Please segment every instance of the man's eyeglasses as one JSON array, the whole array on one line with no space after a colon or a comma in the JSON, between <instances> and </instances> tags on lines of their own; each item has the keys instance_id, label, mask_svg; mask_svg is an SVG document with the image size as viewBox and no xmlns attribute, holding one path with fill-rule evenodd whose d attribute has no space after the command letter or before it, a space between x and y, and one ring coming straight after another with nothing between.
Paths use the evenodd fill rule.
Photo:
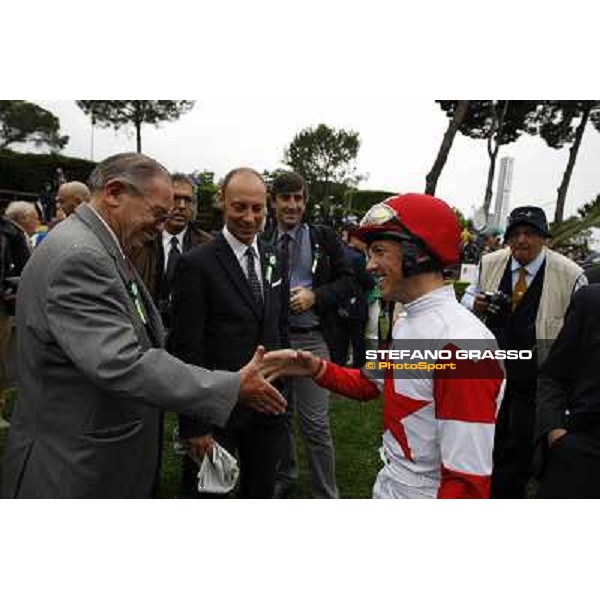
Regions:
<instances>
[{"instance_id":1,"label":"man's eyeglasses","mask_svg":"<svg viewBox=\"0 0 600 600\"><path fill-rule=\"evenodd\" d=\"M163 223L167 220L168 216L168 211L161 207L151 205L150 201L145 196L141 196L150 210L153 216L154 220L158 223Z\"/></svg>"}]
</instances>

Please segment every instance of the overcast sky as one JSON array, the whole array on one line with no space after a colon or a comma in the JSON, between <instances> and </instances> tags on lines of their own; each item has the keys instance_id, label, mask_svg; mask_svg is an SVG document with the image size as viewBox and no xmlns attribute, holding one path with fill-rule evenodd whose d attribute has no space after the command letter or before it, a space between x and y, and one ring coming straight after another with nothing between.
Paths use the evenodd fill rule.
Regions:
<instances>
[{"instance_id":1,"label":"overcast sky","mask_svg":"<svg viewBox=\"0 0 600 600\"><path fill-rule=\"evenodd\" d=\"M239 97L211 88L197 101L193 110L174 123L142 127L143 151L162 162L172 171L211 170L219 177L235 166L248 165L260 170L280 167L284 149L300 129L321 123L360 132L361 145L357 161L359 172L368 176L360 188L393 191L423 191L426 174L431 167L447 124L447 118L434 101L407 96L399 100L394 94L365 97L346 88L339 88L322 96L300 90L287 96L283 104L280 95ZM499 156L515 157L510 208L529 203L542 206L552 220L556 194L568 156L568 149L552 150L539 138L523 136L517 142L503 147ZM436 194L469 215L473 206L480 206L484 193L489 162L484 141L470 139L458 134L437 188ZM600 193L600 135L590 124L585 132L567 198L566 211L567 216ZM63 153L90 159L92 131L89 118L71 101L33 100L60 117L62 132L71 137ZM127 132L95 127L94 132L94 159L99 160L113 153L135 149L135 136L132 129Z\"/></svg>"}]
</instances>

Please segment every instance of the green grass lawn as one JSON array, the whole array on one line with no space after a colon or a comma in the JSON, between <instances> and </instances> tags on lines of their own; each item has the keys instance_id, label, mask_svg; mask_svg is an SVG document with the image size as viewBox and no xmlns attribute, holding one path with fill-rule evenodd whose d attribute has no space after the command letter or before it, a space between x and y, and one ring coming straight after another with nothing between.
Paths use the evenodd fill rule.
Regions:
<instances>
[{"instance_id":1,"label":"green grass lawn","mask_svg":"<svg viewBox=\"0 0 600 600\"><path fill-rule=\"evenodd\" d=\"M330 417L336 452L337 481L341 498L370 498L372 486L380 466L378 451L382 428L382 403L381 399L364 404L336 396L332 396ZM181 459L172 451L172 440L173 428L176 422L175 415L167 414L165 427L160 484L157 495L161 498L177 498L179 491L180 463ZM311 498L310 486L306 463L301 440L298 444L300 473L298 482L291 491L289 498ZM6 431L0 431L0 462L5 442ZM6 409L9 414L11 401Z\"/></svg>"}]
</instances>

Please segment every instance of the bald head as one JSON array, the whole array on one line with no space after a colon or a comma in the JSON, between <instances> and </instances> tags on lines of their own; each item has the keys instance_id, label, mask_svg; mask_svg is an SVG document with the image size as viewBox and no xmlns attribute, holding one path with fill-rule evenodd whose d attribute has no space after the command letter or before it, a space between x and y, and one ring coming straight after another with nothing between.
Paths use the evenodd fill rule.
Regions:
<instances>
[{"instance_id":1,"label":"bald head","mask_svg":"<svg viewBox=\"0 0 600 600\"><path fill-rule=\"evenodd\" d=\"M237 240L246 245L251 245L261 229L266 213L266 189L263 179L255 170L247 168L240 168L232 171L225 177L221 190L222 205L225 224L228 230Z\"/></svg>"},{"instance_id":2,"label":"bald head","mask_svg":"<svg viewBox=\"0 0 600 600\"><path fill-rule=\"evenodd\" d=\"M58 191L58 202L60 207L64 212L67 217L75 210L77 206L83 202L88 202L90 198L90 191L86 185L77 181L72 181L61 185Z\"/></svg>"}]
</instances>

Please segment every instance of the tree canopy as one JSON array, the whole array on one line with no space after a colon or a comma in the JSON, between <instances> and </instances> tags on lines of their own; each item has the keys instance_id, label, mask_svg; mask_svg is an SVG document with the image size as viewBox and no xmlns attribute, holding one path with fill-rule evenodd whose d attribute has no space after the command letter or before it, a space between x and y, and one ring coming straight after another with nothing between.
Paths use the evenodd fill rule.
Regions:
<instances>
[{"instance_id":1,"label":"tree canopy","mask_svg":"<svg viewBox=\"0 0 600 600\"><path fill-rule=\"evenodd\" d=\"M305 178L311 197L327 204L333 189L337 186L355 184L359 178L356 171L356 159L360 146L360 141L358 132L341 129L336 129L320 123L317 127L304 129L297 134L285 151L283 162Z\"/></svg>"},{"instance_id":2,"label":"tree canopy","mask_svg":"<svg viewBox=\"0 0 600 600\"><path fill-rule=\"evenodd\" d=\"M500 146L515 142L524 132L532 133L536 130L531 122L540 101L476 100L469 101L468 108L459 126L459 130L463 135L476 139L482 139L487 141L487 151L490 161L486 189L484 195L483 208L486 215L489 213L496 162ZM450 100L438 101L441 108L451 120L462 101Z\"/></svg>"},{"instance_id":3,"label":"tree canopy","mask_svg":"<svg viewBox=\"0 0 600 600\"><path fill-rule=\"evenodd\" d=\"M54 151L63 148L69 140L68 136L60 136L60 120L50 112L33 103L21 100L0 100L0 150L8 148L11 144L29 142L39 146L45 145Z\"/></svg>"},{"instance_id":4,"label":"tree canopy","mask_svg":"<svg viewBox=\"0 0 600 600\"><path fill-rule=\"evenodd\" d=\"M148 124L157 126L162 122L176 121L183 114L191 110L194 105L194 101L182 100L78 100L75 104L91 117L93 123L103 127L112 127L117 130L123 127L134 126L136 134L136 146L137 152L142 152L141 131L142 124Z\"/></svg>"},{"instance_id":5,"label":"tree canopy","mask_svg":"<svg viewBox=\"0 0 600 600\"><path fill-rule=\"evenodd\" d=\"M569 156L562 179L557 192L554 221L558 223L563 222L566 197L582 138L589 119L600 132L600 100L556 100L554 101L544 101L538 107L533 124L535 130L551 148L560 149L569 144Z\"/></svg>"}]
</instances>

